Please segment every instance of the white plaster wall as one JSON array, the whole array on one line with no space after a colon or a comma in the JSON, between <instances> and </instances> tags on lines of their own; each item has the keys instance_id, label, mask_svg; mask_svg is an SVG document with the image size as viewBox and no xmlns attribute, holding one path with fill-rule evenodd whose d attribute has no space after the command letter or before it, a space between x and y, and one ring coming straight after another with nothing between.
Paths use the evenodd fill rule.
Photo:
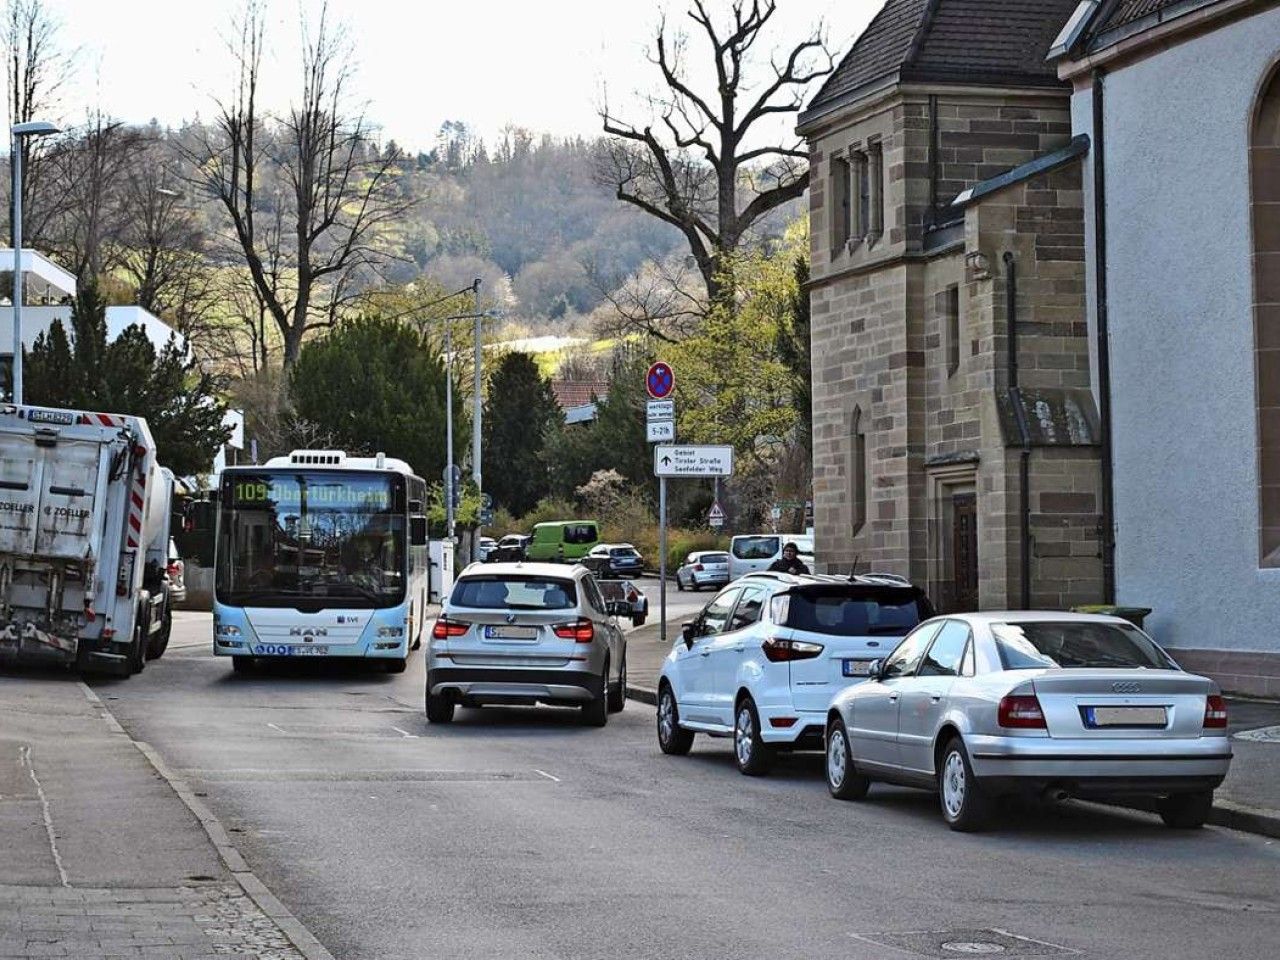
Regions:
<instances>
[{"instance_id":1,"label":"white plaster wall","mask_svg":"<svg viewBox=\"0 0 1280 960\"><path fill-rule=\"evenodd\" d=\"M1274 8L1110 73L1104 85L1108 284L1113 412L1118 601L1154 607L1150 625L1159 639L1173 647L1280 651L1280 570L1259 570L1258 559L1251 253L1247 144L1258 85L1280 52L1280 9Z\"/></svg>"}]
</instances>

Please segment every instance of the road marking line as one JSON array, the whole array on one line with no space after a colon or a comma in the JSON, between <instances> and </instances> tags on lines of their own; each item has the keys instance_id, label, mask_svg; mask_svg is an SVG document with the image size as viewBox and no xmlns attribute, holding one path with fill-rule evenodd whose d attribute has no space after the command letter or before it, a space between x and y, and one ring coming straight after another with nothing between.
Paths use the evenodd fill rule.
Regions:
<instances>
[{"instance_id":1,"label":"road marking line","mask_svg":"<svg viewBox=\"0 0 1280 960\"><path fill-rule=\"evenodd\" d=\"M410 733L396 726L391 726L391 730L392 729L398 732L405 738L411 739L415 739L419 738L418 736Z\"/></svg>"},{"instance_id":2,"label":"road marking line","mask_svg":"<svg viewBox=\"0 0 1280 960\"><path fill-rule=\"evenodd\" d=\"M287 732L275 724L268 722L266 725L271 728L283 735L288 736Z\"/></svg>"},{"instance_id":3,"label":"road marking line","mask_svg":"<svg viewBox=\"0 0 1280 960\"><path fill-rule=\"evenodd\" d=\"M28 744L19 748L20 764L26 768L36 788L42 811L43 820L52 855L62 886L66 888L71 887L57 844L48 800L41 783L35 771L33 762L31 758L31 748Z\"/></svg>"},{"instance_id":4,"label":"road marking line","mask_svg":"<svg viewBox=\"0 0 1280 960\"><path fill-rule=\"evenodd\" d=\"M546 772L536 768L534 772L547 779L557 783L561 783L560 779Z\"/></svg>"}]
</instances>

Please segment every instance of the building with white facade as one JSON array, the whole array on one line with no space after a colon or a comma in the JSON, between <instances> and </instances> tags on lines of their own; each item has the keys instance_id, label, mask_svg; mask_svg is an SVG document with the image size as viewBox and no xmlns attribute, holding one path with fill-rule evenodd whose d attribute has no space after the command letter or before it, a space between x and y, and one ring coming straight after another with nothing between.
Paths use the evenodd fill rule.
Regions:
<instances>
[{"instance_id":1,"label":"building with white facade","mask_svg":"<svg viewBox=\"0 0 1280 960\"><path fill-rule=\"evenodd\" d=\"M1072 130L1092 140L1083 177L1092 370L1110 459L1109 524L1114 536L1112 574L1117 602L1154 608L1146 624L1187 668L1211 674L1230 690L1280 696L1280 3L1268 0L1092 0L1082 4L1055 44L1059 77L1072 82Z\"/></svg>"}]
</instances>

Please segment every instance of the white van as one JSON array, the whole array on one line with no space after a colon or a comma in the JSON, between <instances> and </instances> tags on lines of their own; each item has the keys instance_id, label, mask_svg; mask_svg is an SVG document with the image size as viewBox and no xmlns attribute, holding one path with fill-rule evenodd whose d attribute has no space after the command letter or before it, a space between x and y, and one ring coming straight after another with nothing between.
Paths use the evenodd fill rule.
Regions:
<instances>
[{"instance_id":1,"label":"white van","mask_svg":"<svg viewBox=\"0 0 1280 960\"><path fill-rule=\"evenodd\" d=\"M734 580L749 573L766 570L781 557L784 546L789 543L795 543L799 551L799 559L807 565L812 572L814 568L814 539L812 535L764 533L734 536L731 541L729 571L730 580Z\"/></svg>"}]
</instances>

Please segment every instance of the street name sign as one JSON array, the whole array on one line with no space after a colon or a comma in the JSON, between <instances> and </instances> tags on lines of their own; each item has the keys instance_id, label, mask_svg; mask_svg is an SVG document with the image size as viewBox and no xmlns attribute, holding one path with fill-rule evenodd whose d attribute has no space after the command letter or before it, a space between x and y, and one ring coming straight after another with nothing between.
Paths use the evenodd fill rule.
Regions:
<instances>
[{"instance_id":1,"label":"street name sign","mask_svg":"<svg viewBox=\"0 0 1280 960\"><path fill-rule=\"evenodd\" d=\"M726 445L666 445L654 447L654 472L657 477L725 477L733 475L733 447Z\"/></svg>"},{"instance_id":2,"label":"street name sign","mask_svg":"<svg viewBox=\"0 0 1280 960\"><path fill-rule=\"evenodd\" d=\"M647 441L653 443L669 443L675 439L675 425L673 420L659 420L649 419L647 423Z\"/></svg>"}]
</instances>

